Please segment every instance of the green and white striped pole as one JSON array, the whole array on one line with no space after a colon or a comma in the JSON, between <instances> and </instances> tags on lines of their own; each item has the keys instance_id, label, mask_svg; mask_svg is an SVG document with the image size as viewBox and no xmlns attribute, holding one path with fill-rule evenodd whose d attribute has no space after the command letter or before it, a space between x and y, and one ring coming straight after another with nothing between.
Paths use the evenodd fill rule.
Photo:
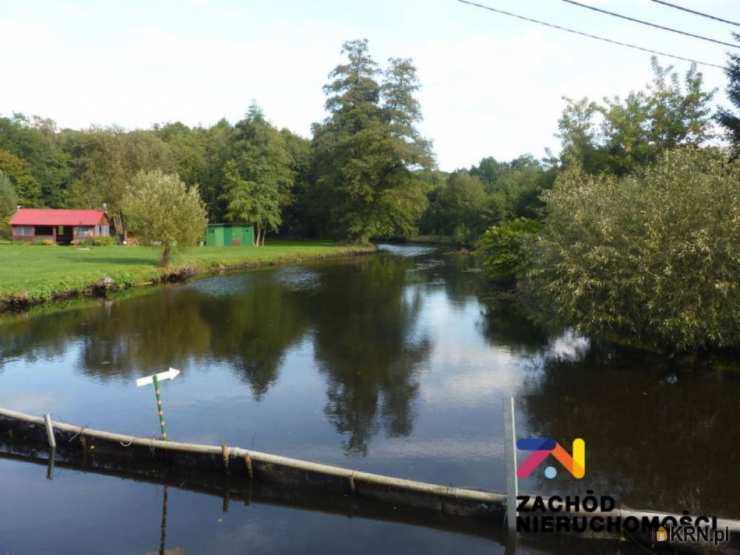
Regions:
<instances>
[{"instance_id":1,"label":"green and white striped pole","mask_svg":"<svg viewBox=\"0 0 740 555\"><path fill-rule=\"evenodd\" d=\"M141 378L136 381L138 387L153 384L156 399L159 422L162 439L166 441L167 437L166 424L164 416L163 405L161 397L160 381L169 379L173 379L179 375L180 370L171 368L167 371Z\"/></svg>"},{"instance_id":2,"label":"green and white striped pole","mask_svg":"<svg viewBox=\"0 0 740 555\"><path fill-rule=\"evenodd\" d=\"M159 382L157 375L153 375L153 381L155 394L158 414L162 439L166 441L167 439L166 425L164 417L163 406Z\"/></svg>"}]
</instances>

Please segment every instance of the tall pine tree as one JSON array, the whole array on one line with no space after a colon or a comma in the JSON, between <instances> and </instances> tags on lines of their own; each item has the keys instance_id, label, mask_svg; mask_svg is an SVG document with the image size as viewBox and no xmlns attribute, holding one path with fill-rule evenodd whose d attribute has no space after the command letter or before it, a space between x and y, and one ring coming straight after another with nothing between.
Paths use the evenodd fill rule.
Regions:
<instances>
[{"instance_id":1,"label":"tall pine tree","mask_svg":"<svg viewBox=\"0 0 740 555\"><path fill-rule=\"evenodd\" d=\"M414 125L421 119L419 104L414 95L419 87L416 71L410 60L391 59L387 70L382 71L369 54L367 40L354 40L344 44L341 52L347 56L347 62L336 67L329 75L330 81L323 89L327 95L326 108L330 115L323 123L314 125L314 173L320 193L320 210L326 221L325 231L359 242L366 242L373 236L410 233L424 208L425 200L417 170L432 165L429 143L420 137Z\"/></svg>"}]
</instances>

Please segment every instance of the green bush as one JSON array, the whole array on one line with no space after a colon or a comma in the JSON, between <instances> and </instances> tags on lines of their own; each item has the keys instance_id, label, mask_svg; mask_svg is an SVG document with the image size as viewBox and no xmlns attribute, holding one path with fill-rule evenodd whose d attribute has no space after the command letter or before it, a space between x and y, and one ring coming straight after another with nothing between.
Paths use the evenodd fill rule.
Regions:
<instances>
[{"instance_id":1,"label":"green bush","mask_svg":"<svg viewBox=\"0 0 740 555\"><path fill-rule=\"evenodd\" d=\"M486 273L491 279L502 282L513 283L526 267L528 251L527 247L541 227L538 222L524 218L516 218L491 227L484 233L478 244L477 252L480 257L483 268Z\"/></svg>"},{"instance_id":2,"label":"green bush","mask_svg":"<svg viewBox=\"0 0 740 555\"><path fill-rule=\"evenodd\" d=\"M89 237L81 240L76 243L80 246L88 247L99 246L111 246L117 244L116 238L111 236L98 236L96 237Z\"/></svg>"},{"instance_id":3,"label":"green bush","mask_svg":"<svg viewBox=\"0 0 740 555\"><path fill-rule=\"evenodd\" d=\"M53 240L47 239L34 239L30 244L33 246L56 246L56 244Z\"/></svg>"},{"instance_id":4,"label":"green bush","mask_svg":"<svg viewBox=\"0 0 740 555\"><path fill-rule=\"evenodd\" d=\"M617 337L630 343L672 351L695 351L716 348L740 348L740 160L732 161L718 149L685 148L666 153L657 164L640 174L619 179L606 176L589 176L576 168L561 175L554 190L545 195L547 215L543 230L533 248L528 276L531 285L559 314L586 333Z\"/></svg>"}]
</instances>

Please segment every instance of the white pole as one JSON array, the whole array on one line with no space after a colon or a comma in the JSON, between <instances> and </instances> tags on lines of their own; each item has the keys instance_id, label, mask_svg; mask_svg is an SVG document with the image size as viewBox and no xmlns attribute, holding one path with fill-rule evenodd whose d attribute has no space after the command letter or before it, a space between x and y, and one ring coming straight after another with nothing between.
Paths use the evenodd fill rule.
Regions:
<instances>
[{"instance_id":1,"label":"white pole","mask_svg":"<svg viewBox=\"0 0 740 555\"><path fill-rule=\"evenodd\" d=\"M518 479L516 473L517 466L516 447L516 433L515 410L514 398L510 397L504 404L505 427L504 450L507 488L506 503L507 525L510 531L515 531L517 514L516 507L516 502L518 494Z\"/></svg>"}]
</instances>

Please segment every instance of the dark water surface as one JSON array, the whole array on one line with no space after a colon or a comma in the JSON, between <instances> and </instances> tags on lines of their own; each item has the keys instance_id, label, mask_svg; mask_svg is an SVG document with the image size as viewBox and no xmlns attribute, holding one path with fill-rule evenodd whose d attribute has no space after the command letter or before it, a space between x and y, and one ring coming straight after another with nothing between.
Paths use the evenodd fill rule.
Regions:
<instances>
[{"instance_id":1,"label":"dark water surface","mask_svg":"<svg viewBox=\"0 0 740 555\"><path fill-rule=\"evenodd\" d=\"M233 445L406 478L504 492L502 402L511 395L517 398L519 434L557 438L567 449L575 436L587 442L587 476L577 482L563 469L554 480L546 480L541 471L520 483L521 490L545 494L596 491L633 507L705 513L740 519L740 374L739 370L678 366L667 360L651 361L593 345L569 332L546 334L495 300L471 259L419 247L388 247L385 252L367 257L220 276L45 314L22 315L0 320L0 406L118 432L154 436L158 433L153 390L135 386L135 379L173 366L182 370L181 377L162 386L170 438L185 441ZM159 553L164 487L59 468L51 482L41 466L0 459L0 553ZM220 498L168 488L166 546L173 553L447 553L458 549L468 553L505 552L496 534L481 535L268 504L234 505L224 514ZM518 547L518 553L639 553L637 546L562 539L554 542L530 540Z\"/></svg>"}]
</instances>

